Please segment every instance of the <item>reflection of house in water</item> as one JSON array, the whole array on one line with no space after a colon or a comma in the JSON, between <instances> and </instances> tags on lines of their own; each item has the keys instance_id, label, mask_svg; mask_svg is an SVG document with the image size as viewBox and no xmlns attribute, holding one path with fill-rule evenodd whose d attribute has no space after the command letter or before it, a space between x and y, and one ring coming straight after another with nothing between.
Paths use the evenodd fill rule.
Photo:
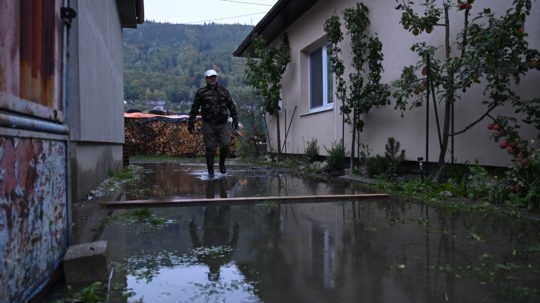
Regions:
<instances>
[{"instance_id":1,"label":"reflection of house in water","mask_svg":"<svg viewBox=\"0 0 540 303\"><path fill-rule=\"evenodd\" d=\"M322 182L320 181L281 174L267 174L263 171L255 171L252 175L240 176L237 185L230 191L236 196L278 196L285 195L289 196L300 195L342 194L349 193L360 193L362 188L343 181L337 181L333 183Z\"/></svg>"},{"instance_id":2,"label":"reflection of house in water","mask_svg":"<svg viewBox=\"0 0 540 303\"><path fill-rule=\"evenodd\" d=\"M154 215L175 221L156 230L143 225L133 224L126 226L115 224L106 228L104 238L110 240L113 259L120 260L126 255L130 261L129 268L137 271L144 280L160 274L160 269L176 269L178 275L197 271L204 286L231 283L227 270L234 268L243 276L243 285L251 285L250 291L264 302L479 302L509 302L498 298L492 286L479 286L482 279L476 277L458 278L455 272L438 270L439 266L466 266L475 263L485 252L489 252L496 263L505 263L514 248L524 247L537 242L538 226L530 224L531 230L523 229L524 225L514 226L502 224L499 218L484 217L479 224L474 216L451 214L417 205L400 203L391 200L371 201L342 201L318 203L281 204L267 202L245 205L162 208L151 209ZM233 183L219 181L203 183L201 194L211 197L228 195L235 196L254 196L253 186L261 186L261 194L305 191L323 193L328 190L352 191L352 188L331 189L328 184L302 181L293 177L270 177L266 179L244 174ZM484 241L472 240L470 234L471 227ZM540 281L531 279L532 288Z\"/></svg>"},{"instance_id":3,"label":"reflection of house in water","mask_svg":"<svg viewBox=\"0 0 540 303\"><path fill-rule=\"evenodd\" d=\"M334 273L335 247L334 236L330 231L323 229L315 223L312 227L312 241L313 248L312 263L313 275L316 277L322 277L322 286L326 289L331 289L335 287Z\"/></svg>"},{"instance_id":4,"label":"reflection of house in water","mask_svg":"<svg viewBox=\"0 0 540 303\"><path fill-rule=\"evenodd\" d=\"M375 203L367 202L351 202L304 204L287 204L271 206L254 206L232 209L232 217L240 222L240 234L235 261L242 272L256 287L255 293L265 302L440 302L446 298L452 302L477 302L479 297L494 302L492 293L487 287L480 288L469 280L456 278L455 272L442 272L435 269L434 265L463 265L475 260L486 251L504 255L511 254L511 245L477 243L472 246L467 235L468 218L448 217L441 211L427 210L415 205L403 206L392 201ZM494 222L484 227L485 233L517 243L521 241L511 236L512 232L495 235L489 226L496 226ZM429 229L418 223L419 217L430 222Z\"/></svg>"}]
</instances>

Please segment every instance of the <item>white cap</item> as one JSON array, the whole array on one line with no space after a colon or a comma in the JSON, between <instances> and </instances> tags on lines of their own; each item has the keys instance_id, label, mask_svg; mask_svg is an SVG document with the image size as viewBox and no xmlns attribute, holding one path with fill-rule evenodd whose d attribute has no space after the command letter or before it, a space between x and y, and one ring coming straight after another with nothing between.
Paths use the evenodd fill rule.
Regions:
<instances>
[{"instance_id":1,"label":"white cap","mask_svg":"<svg viewBox=\"0 0 540 303\"><path fill-rule=\"evenodd\" d=\"M218 75L216 71L212 69L208 70L204 73L205 77L217 76Z\"/></svg>"}]
</instances>

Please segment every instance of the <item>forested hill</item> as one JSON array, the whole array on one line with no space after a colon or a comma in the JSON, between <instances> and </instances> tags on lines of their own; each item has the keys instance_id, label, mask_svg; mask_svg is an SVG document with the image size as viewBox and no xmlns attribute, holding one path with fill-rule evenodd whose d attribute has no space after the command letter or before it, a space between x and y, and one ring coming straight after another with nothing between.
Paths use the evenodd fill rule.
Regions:
<instances>
[{"instance_id":1,"label":"forested hill","mask_svg":"<svg viewBox=\"0 0 540 303\"><path fill-rule=\"evenodd\" d=\"M217 70L220 75L220 83L230 90L237 103L242 104L253 102L253 92L244 83L244 73L245 59L233 57L232 53L252 29L253 26L221 24L192 25L147 22L132 30L124 30L125 97L129 102L128 107L142 108L144 101L166 100L169 111L185 111L192 100L195 92L204 83L203 74L205 70L212 68Z\"/></svg>"}]
</instances>

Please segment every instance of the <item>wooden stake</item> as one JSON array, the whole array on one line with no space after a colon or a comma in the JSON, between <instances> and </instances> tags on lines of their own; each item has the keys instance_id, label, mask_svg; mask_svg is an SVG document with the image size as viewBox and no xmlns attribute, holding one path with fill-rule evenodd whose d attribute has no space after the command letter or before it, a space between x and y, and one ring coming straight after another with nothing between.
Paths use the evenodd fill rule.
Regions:
<instances>
[{"instance_id":1,"label":"wooden stake","mask_svg":"<svg viewBox=\"0 0 540 303\"><path fill-rule=\"evenodd\" d=\"M294 201L297 202L315 202L315 200L332 200L355 199L387 198L388 194L348 194L344 195L323 195L301 196L278 196L256 197L243 197L221 198L180 199L167 199L161 200L157 199L151 200L138 200L116 201L103 201L99 203L103 206L110 207L148 206L191 206L199 204L219 204L223 205L230 204L241 204L257 202L277 201L286 202Z\"/></svg>"}]
</instances>

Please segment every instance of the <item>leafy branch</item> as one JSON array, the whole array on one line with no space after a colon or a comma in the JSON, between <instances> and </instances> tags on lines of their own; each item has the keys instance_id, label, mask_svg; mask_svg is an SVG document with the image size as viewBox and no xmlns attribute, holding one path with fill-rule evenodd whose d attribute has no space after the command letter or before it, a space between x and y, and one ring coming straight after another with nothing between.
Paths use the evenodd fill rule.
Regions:
<instances>
[{"instance_id":1,"label":"leafy branch","mask_svg":"<svg viewBox=\"0 0 540 303\"><path fill-rule=\"evenodd\" d=\"M345 27L351 39L353 69L349 74L349 83L344 78L345 69L340 54L342 50L340 46L344 38L341 28L340 16L333 16L326 20L324 29L327 34L329 42L328 52L333 73L336 77L337 87L336 97L341 101L340 109L344 117L344 121L353 126L351 157L351 162L354 163L356 141L365 124L362 115L367 113L373 108L389 104L390 93L388 85L381 83L381 75L383 71L382 62L384 58L382 51L382 44L378 37L368 34L369 22L369 8L362 3L357 3L355 7L345 9L343 17Z\"/></svg>"},{"instance_id":2,"label":"leafy branch","mask_svg":"<svg viewBox=\"0 0 540 303\"><path fill-rule=\"evenodd\" d=\"M281 141L279 117L279 106L282 76L285 71L287 66L290 61L290 49L287 35L285 33L282 43L276 47L267 46L267 44L263 38L259 36L254 37L252 40L253 45L252 52L248 58L247 62L246 79L247 84L255 88L260 95L265 99L265 111L271 115L276 117L277 145L278 154L281 154Z\"/></svg>"},{"instance_id":3,"label":"leafy branch","mask_svg":"<svg viewBox=\"0 0 540 303\"><path fill-rule=\"evenodd\" d=\"M281 78L287 66L290 61L288 36L284 35L282 43L279 47L268 47L262 37L256 37L252 39L253 47L253 51L250 57L248 57L246 75L247 84L257 89L259 93L265 100L265 110L271 115L276 115L279 110L279 106L281 85Z\"/></svg>"},{"instance_id":4,"label":"leafy branch","mask_svg":"<svg viewBox=\"0 0 540 303\"><path fill-rule=\"evenodd\" d=\"M401 78L393 84L399 89L393 94L396 99L396 108L406 111L429 101L431 95L437 116L436 97L444 103L444 117L442 123L442 136L440 140L439 171L435 177L442 176L449 139L466 132L489 117L494 122L487 127L494 132L493 137L513 158L513 166L505 180L508 190L516 198L525 199L530 206L540 195L540 182L535 182L540 171L540 150L533 147L529 140L521 137L521 125L528 124L540 131L540 98L525 99L515 91L522 79L532 70L540 70L540 52L529 47L527 40L526 21L532 10L532 0L514 0L512 6L502 15L496 15L491 9L486 8L471 20L469 14L475 0L457 1L444 0L442 7L436 7L434 1L428 0L423 2L426 10L423 16L413 10L414 1L398 1L397 9L402 11L401 22L404 28L417 35L423 32L430 33L430 26L435 26L441 23L436 17L442 16L445 28L444 58L435 57L435 47L429 46L424 42L413 45L411 49L419 55L421 61L415 65L404 67ZM486 107L484 112L459 131L453 131L453 104L474 85L482 84L484 88L483 96L478 103ZM455 44L460 47L460 53L455 57L451 53L449 12L452 8L464 13L464 27ZM500 106L511 106L515 115L511 117L501 115L493 117L492 112ZM437 126L441 135L441 124L437 117ZM540 139L538 132L535 138Z\"/></svg>"}]
</instances>

